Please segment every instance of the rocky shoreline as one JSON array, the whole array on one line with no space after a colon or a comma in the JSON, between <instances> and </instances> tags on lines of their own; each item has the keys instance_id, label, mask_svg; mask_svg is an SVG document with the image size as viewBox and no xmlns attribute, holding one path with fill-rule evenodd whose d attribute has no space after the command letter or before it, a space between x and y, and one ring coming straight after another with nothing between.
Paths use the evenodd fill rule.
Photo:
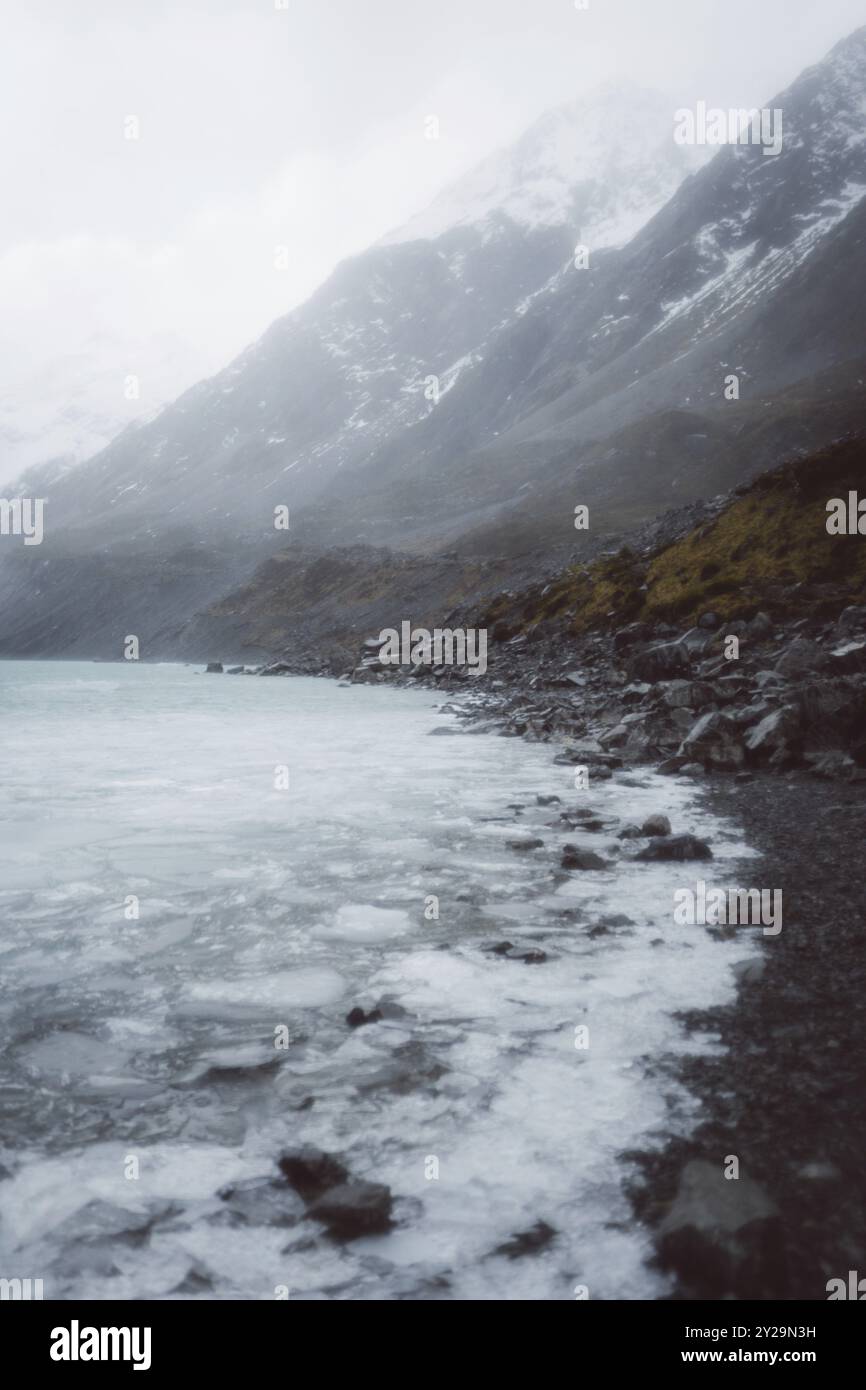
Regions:
<instances>
[{"instance_id":1,"label":"rocky shoreline","mask_svg":"<svg viewBox=\"0 0 866 1390\"><path fill-rule=\"evenodd\" d=\"M859 866L866 816L866 772L857 760L866 738L866 607L848 604L834 619L815 617L778 625L761 612L746 623L723 623L710 612L685 633L631 624L611 635L594 634L573 645L567 665L553 642L541 646L510 638L496 646L484 685L452 669L410 674L377 669L374 640L345 680L424 681L453 696L444 706L476 730L552 743L555 762L584 765L589 789L621 767L655 765L662 771L702 779L712 806L745 829L749 841L762 854L760 880L781 887L785 904L784 929L740 975L738 1001L730 1008L684 1019L688 1029L721 1037L721 1055L684 1057L676 1062L677 1078L701 1101L702 1122L689 1140L672 1139L660 1151L629 1155L642 1177L630 1191L636 1214L653 1231L657 1262L676 1276L676 1299L824 1299L827 1281L861 1265L866 1244L866 1196L856 1135L866 1119L866 976L860 937L866 914L866 892ZM675 858L682 836L651 836L652 827L634 827L643 844ZM723 1179L724 1162L733 1154L740 1163L737 1183ZM562 867L575 871L592 870L579 854L570 861L566 847ZM737 659L726 659L725 643L733 635L740 643Z\"/></svg>"}]
</instances>

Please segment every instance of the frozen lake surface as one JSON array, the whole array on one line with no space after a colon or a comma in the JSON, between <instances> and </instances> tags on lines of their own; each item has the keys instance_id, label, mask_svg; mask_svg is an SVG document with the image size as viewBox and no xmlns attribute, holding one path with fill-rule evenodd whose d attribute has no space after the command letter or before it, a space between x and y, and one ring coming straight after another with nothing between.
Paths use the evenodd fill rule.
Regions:
<instances>
[{"instance_id":1,"label":"frozen lake surface","mask_svg":"<svg viewBox=\"0 0 866 1390\"><path fill-rule=\"evenodd\" d=\"M575 793L571 768L552 764L555 748L483 733L428 737L432 728L458 724L431 691L338 686L321 680L208 676L183 666L0 662L3 774L0 790L0 1106L0 1276L44 1279L45 1298L273 1298L281 1285L301 1299L571 1299L580 1283L596 1298L659 1298L669 1286L645 1264L650 1246L621 1190L628 1171L619 1155L694 1124L693 1102L669 1077L671 1054L717 1045L680 1028L675 1011L725 1003L734 996L733 963L760 950L759 939L715 941L704 928L673 924L673 890L703 877L722 884L747 851L683 780L625 773ZM353 1175L389 1184L396 1201L393 1231L339 1245L270 1186L279 1153L305 1142L342 1155ZM657 813L713 842L716 864L657 865L629 862L612 824ZM576 834L553 824L562 807L536 804L551 793L611 818L612 832ZM566 841L620 860L607 870L564 875L557 866ZM496 1249L542 1220L557 1233L543 1250L511 1259ZM502 940L543 950L548 959L534 966L490 952ZM347 1011L379 1005L383 1021L352 1030ZM544 848L516 853L507 841L537 834ZM219 1190L240 1182L242 1196L226 1202ZM438 921L424 916L431 895L439 899ZM575 1046L578 1027L589 1027L589 1048Z\"/></svg>"}]
</instances>

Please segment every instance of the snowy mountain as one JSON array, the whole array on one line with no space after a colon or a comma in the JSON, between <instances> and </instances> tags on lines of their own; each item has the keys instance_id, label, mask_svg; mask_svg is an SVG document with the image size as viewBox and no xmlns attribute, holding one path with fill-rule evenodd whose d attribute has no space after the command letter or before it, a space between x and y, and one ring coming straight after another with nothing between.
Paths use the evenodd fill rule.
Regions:
<instances>
[{"instance_id":1,"label":"snowy mountain","mask_svg":"<svg viewBox=\"0 0 866 1390\"><path fill-rule=\"evenodd\" d=\"M173 334L165 333L144 341L120 341L116 336L103 333L92 335L79 352L60 354L34 370L29 368L6 380L0 398L0 483L20 478L22 474L36 469L51 482L85 459L91 458L133 422L144 423L172 398L177 381L194 378L192 350Z\"/></svg>"},{"instance_id":2,"label":"snowy mountain","mask_svg":"<svg viewBox=\"0 0 866 1390\"><path fill-rule=\"evenodd\" d=\"M433 240L460 226L493 231L503 215L525 230L558 226L595 249L624 245L661 208L686 176L702 165L711 152L707 146L678 145L671 140L675 103L656 92L607 84L583 99L544 114L512 147L496 152L436 198L426 210L384 239L385 245L418 239Z\"/></svg>"},{"instance_id":3,"label":"snowy mountain","mask_svg":"<svg viewBox=\"0 0 866 1390\"><path fill-rule=\"evenodd\" d=\"M123 529L147 541L165 525L206 533L262 534L280 501L297 508L313 501L332 481L367 465L379 449L429 417L481 357L483 345L521 314L573 253L575 230L568 217L586 217L588 226L622 229L658 208L703 152L684 151L671 141L672 105L650 93L609 91L542 119L508 155L496 157L511 182L500 189L505 205L494 208L488 196L481 222L472 221L478 208L465 189L445 195L443 206L459 210L453 225L433 239L406 238L405 232L342 264L308 302L284 317L224 371L195 387L141 429L123 435L76 474L75 486L59 484L51 491L55 524L67 531L102 511L106 536ZM521 181L535 164L543 171L549 198L545 214L517 217Z\"/></svg>"},{"instance_id":4,"label":"snowy mountain","mask_svg":"<svg viewBox=\"0 0 866 1390\"><path fill-rule=\"evenodd\" d=\"M777 459L778 450L818 446L863 415L866 329L860 308L866 289L866 29L861 29L767 104L785 115L781 153L768 158L759 144L726 145L667 195L679 157L668 103L668 160L646 114L663 106L642 93L633 107L596 119L591 151L577 107L554 113L440 200L421 221L340 266L308 302L278 321L237 360L50 488L45 544L6 554L0 641L7 649L54 650L64 631L73 643L114 642L114 627L135 621L169 650L196 605L227 594L287 539L272 527L277 503L291 507L291 544L322 548L361 542L423 552L460 546L476 553L549 554L553 546L572 545L574 500L590 503L598 524L620 530L670 506L733 484ZM624 245L593 245L585 229L618 242L631 217L644 223ZM575 218L591 251L588 266L574 264ZM149 556L130 590L130 554ZM171 576L164 586L140 578L156 569ZM738 399L724 395L731 373L738 377ZM80 595L92 606L82 629Z\"/></svg>"}]
</instances>

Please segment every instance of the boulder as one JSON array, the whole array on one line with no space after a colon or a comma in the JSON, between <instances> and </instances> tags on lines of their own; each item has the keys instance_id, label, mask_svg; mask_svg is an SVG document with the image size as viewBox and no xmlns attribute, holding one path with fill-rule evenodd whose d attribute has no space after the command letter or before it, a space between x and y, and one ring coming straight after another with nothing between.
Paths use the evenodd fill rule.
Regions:
<instances>
[{"instance_id":1,"label":"boulder","mask_svg":"<svg viewBox=\"0 0 866 1390\"><path fill-rule=\"evenodd\" d=\"M621 629L614 634L613 641L614 650L618 652L637 643L646 641L650 635L650 630L647 624L642 622L634 622Z\"/></svg>"},{"instance_id":2,"label":"boulder","mask_svg":"<svg viewBox=\"0 0 866 1390\"><path fill-rule=\"evenodd\" d=\"M224 668L221 662L212 662L207 664L206 669L206 673L223 673Z\"/></svg>"},{"instance_id":3,"label":"boulder","mask_svg":"<svg viewBox=\"0 0 866 1390\"><path fill-rule=\"evenodd\" d=\"M800 735L800 719L794 706L786 705L769 713L745 734L745 746L750 758L775 766L795 760L799 751Z\"/></svg>"},{"instance_id":4,"label":"boulder","mask_svg":"<svg viewBox=\"0 0 866 1390\"><path fill-rule=\"evenodd\" d=\"M700 627L692 627L680 638L680 643L689 654L702 655L707 651L712 642L713 634Z\"/></svg>"},{"instance_id":5,"label":"boulder","mask_svg":"<svg viewBox=\"0 0 866 1390\"><path fill-rule=\"evenodd\" d=\"M686 708L698 709L715 701L716 693L712 686L705 682L693 682L686 679L660 683L657 688L661 694L663 703L670 709Z\"/></svg>"},{"instance_id":6,"label":"boulder","mask_svg":"<svg viewBox=\"0 0 866 1390\"><path fill-rule=\"evenodd\" d=\"M621 699L623 704L628 705L640 703L650 692L652 688L650 684L646 682L636 682L626 686L621 693Z\"/></svg>"},{"instance_id":7,"label":"boulder","mask_svg":"<svg viewBox=\"0 0 866 1390\"><path fill-rule=\"evenodd\" d=\"M776 661L775 670L790 678L820 669L826 662L826 656L823 648L817 643L807 638L799 637L791 641Z\"/></svg>"},{"instance_id":8,"label":"boulder","mask_svg":"<svg viewBox=\"0 0 866 1390\"><path fill-rule=\"evenodd\" d=\"M784 1272L780 1267L782 1245L777 1207L763 1187L742 1173L735 1181L726 1179L723 1164L692 1159L682 1171L677 1192L658 1229L657 1240L661 1265L675 1271L691 1297L760 1299L773 1296L784 1281Z\"/></svg>"},{"instance_id":9,"label":"boulder","mask_svg":"<svg viewBox=\"0 0 866 1390\"><path fill-rule=\"evenodd\" d=\"M629 680L653 683L691 674L691 665L688 650L678 642L669 642L649 647L633 656L628 667Z\"/></svg>"},{"instance_id":10,"label":"boulder","mask_svg":"<svg viewBox=\"0 0 866 1390\"><path fill-rule=\"evenodd\" d=\"M859 766L850 755L839 749L827 749L805 754L804 760L813 774L823 778L846 781L866 781L866 769Z\"/></svg>"},{"instance_id":11,"label":"boulder","mask_svg":"<svg viewBox=\"0 0 866 1390\"><path fill-rule=\"evenodd\" d=\"M758 641L771 637L774 631L774 626L769 616L763 612L758 612L750 621L748 625L749 636Z\"/></svg>"},{"instance_id":12,"label":"boulder","mask_svg":"<svg viewBox=\"0 0 866 1390\"><path fill-rule=\"evenodd\" d=\"M640 832L642 836L651 837L669 836L671 833L671 825L669 819L664 815L658 813L647 818L642 825Z\"/></svg>"},{"instance_id":13,"label":"boulder","mask_svg":"<svg viewBox=\"0 0 866 1390\"><path fill-rule=\"evenodd\" d=\"M844 609L839 618L837 624L840 634L856 633L866 628L866 606L860 605L853 605Z\"/></svg>"},{"instance_id":14,"label":"boulder","mask_svg":"<svg viewBox=\"0 0 866 1390\"><path fill-rule=\"evenodd\" d=\"M866 640L851 640L830 651L829 665L833 673L847 674L866 670Z\"/></svg>"},{"instance_id":15,"label":"boulder","mask_svg":"<svg viewBox=\"0 0 866 1390\"><path fill-rule=\"evenodd\" d=\"M700 761L704 766L723 770L737 770L743 765L744 753L737 726L730 718L719 712L711 711L701 716L684 739L679 750L679 755L691 761Z\"/></svg>"}]
</instances>

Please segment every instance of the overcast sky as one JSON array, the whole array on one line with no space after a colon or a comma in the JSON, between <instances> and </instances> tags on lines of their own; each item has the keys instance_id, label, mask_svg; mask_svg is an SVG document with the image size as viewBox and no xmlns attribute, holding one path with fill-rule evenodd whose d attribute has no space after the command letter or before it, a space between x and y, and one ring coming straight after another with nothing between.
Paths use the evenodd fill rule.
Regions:
<instances>
[{"instance_id":1,"label":"overcast sky","mask_svg":"<svg viewBox=\"0 0 866 1390\"><path fill-rule=\"evenodd\" d=\"M613 78L661 88L680 106L702 99L725 106L761 105L866 18L864 0L592 0L585 12L568 0L40 0L0 0L0 178L4 195L0 234L0 398L6 401L23 372L39 377L59 355L94 350L119 356L119 371L142 371L144 409L155 334L173 393L223 364L314 288L342 256L364 247L426 204L441 186L496 146L506 143L543 110ZM427 114L440 118L440 140L423 138ZM276 245L290 247L289 269L274 269ZM132 115L141 123L138 140L124 139L124 121Z\"/></svg>"}]
</instances>

